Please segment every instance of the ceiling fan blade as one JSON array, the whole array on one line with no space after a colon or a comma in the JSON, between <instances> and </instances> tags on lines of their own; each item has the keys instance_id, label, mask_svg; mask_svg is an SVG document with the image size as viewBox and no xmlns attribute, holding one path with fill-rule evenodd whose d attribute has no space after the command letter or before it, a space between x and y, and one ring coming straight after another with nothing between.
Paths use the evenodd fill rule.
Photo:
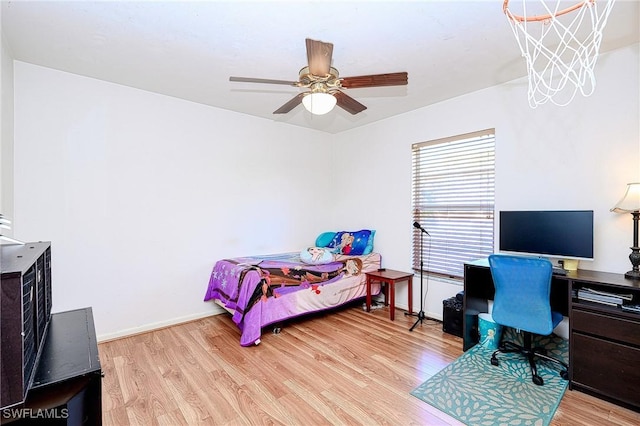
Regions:
<instances>
[{"instance_id":1,"label":"ceiling fan blade","mask_svg":"<svg viewBox=\"0 0 640 426\"><path fill-rule=\"evenodd\" d=\"M348 112L354 115L363 111L368 108L367 107L346 94L340 91L336 91L336 92L332 94L336 97L337 101L337 105L339 106Z\"/></svg>"},{"instance_id":2,"label":"ceiling fan blade","mask_svg":"<svg viewBox=\"0 0 640 426\"><path fill-rule=\"evenodd\" d=\"M397 73L390 73L386 74L370 75L351 77L346 77L341 79L341 86L344 88L359 88L383 86L408 85L408 72L399 72Z\"/></svg>"},{"instance_id":3,"label":"ceiling fan blade","mask_svg":"<svg viewBox=\"0 0 640 426\"><path fill-rule=\"evenodd\" d=\"M322 76L329 74L332 58L333 44L306 38L306 42L307 56L309 68L309 72L314 75Z\"/></svg>"},{"instance_id":4,"label":"ceiling fan blade","mask_svg":"<svg viewBox=\"0 0 640 426\"><path fill-rule=\"evenodd\" d=\"M298 82L294 82L281 80L265 79L258 78L236 77L231 76L228 81L237 82L246 82L255 83L276 84L280 84L293 86L297 86Z\"/></svg>"},{"instance_id":5,"label":"ceiling fan blade","mask_svg":"<svg viewBox=\"0 0 640 426\"><path fill-rule=\"evenodd\" d=\"M298 105L300 104L305 93L300 93L279 108L275 111L274 110L273 114L284 114L289 112Z\"/></svg>"}]
</instances>

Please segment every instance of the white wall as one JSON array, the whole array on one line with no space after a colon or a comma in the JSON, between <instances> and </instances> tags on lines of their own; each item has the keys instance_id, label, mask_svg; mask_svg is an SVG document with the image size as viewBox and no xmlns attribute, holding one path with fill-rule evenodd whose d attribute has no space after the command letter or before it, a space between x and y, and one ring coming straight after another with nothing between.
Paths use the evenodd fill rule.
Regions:
<instances>
[{"instance_id":1,"label":"white wall","mask_svg":"<svg viewBox=\"0 0 640 426\"><path fill-rule=\"evenodd\" d=\"M322 133L235 113L16 61L15 66L15 235L25 241L52 240L54 312L92 305L99 338L108 338L214 312L215 304L202 302L213 263L220 258L251 254L300 250L328 227L330 219L324 212L321 200L330 199L330 182L313 179L317 172L326 173L331 148Z\"/></svg>"},{"instance_id":2,"label":"white wall","mask_svg":"<svg viewBox=\"0 0 640 426\"><path fill-rule=\"evenodd\" d=\"M93 306L99 338L112 337L215 312L215 306L201 301L213 262L221 257L301 249L325 230L377 228L376 250L382 253L385 267L411 270L411 143L495 127L497 154L496 208L588 208L596 211L596 261L581 268L615 272L627 271L632 225L629 217L608 212L622 195L627 182L640 179L639 58L637 45L601 56L597 69L598 86L593 97L576 99L565 108L548 105L532 110L527 105L525 79L476 92L339 135L328 135L19 62L15 62L15 236L24 240L53 240L54 311ZM441 318L442 300L462 288L427 278L427 315ZM398 286L397 305L406 307L406 289ZM416 277L413 290L418 294L420 277Z\"/></svg>"},{"instance_id":3,"label":"white wall","mask_svg":"<svg viewBox=\"0 0 640 426\"><path fill-rule=\"evenodd\" d=\"M334 227L341 223L356 227L363 222L377 228L376 250L382 252L384 266L410 271L412 236L411 191L411 144L491 128L496 128L496 211L507 209L593 209L595 213L595 261L581 263L580 268L623 273L631 268L628 258L632 241L632 216L612 213L608 210L622 197L627 183L640 180L639 46L635 45L600 56L596 69L597 85L594 95L587 98L578 96L566 108L548 104L531 110L526 99L526 78L476 92L337 135L334 140L335 152L333 161L336 179L351 182L356 175L363 181L358 185L345 185L334 199ZM438 283L430 278L426 313L441 319L443 298L456 293L462 287ZM406 306L406 291L400 287L396 299L399 306ZM414 280L414 295L419 291L418 280ZM414 309L418 309L419 299L414 297Z\"/></svg>"}]
</instances>

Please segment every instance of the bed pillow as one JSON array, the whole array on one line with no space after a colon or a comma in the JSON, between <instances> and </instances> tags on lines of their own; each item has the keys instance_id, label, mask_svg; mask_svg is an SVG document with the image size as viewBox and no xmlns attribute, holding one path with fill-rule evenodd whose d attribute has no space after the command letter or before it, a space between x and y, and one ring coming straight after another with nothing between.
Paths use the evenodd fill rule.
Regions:
<instances>
[{"instance_id":1,"label":"bed pillow","mask_svg":"<svg viewBox=\"0 0 640 426\"><path fill-rule=\"evenodd\" d=\"M353 255L361 255L370 253L373 249L373 235L376 231L366 230L362 230L358 231L343 231L337 232L328 246L333 249L333 252L338 254Z\"/></svg>"},{"instance_id":2,"label":"bed pillow","mask_svg":"<svg viewBox=\"0 0 640 426\"><path fill-rule=\"evenodd\" d=\"M317 237L315 244L316 247L328 247L331 242L336 234L336 232L324 232Z\"/></svg>"},{"instance_id":3,"label":"bed pillow","mask_svg":"<svg viewBox=\"0 0 640 426\"><path fill-rule=\"evenodd\" d=\"M333 261L333 254L331 250L327 248L321 247L310 247L306 249L301 251L300 256L302 262L309 264L320 264L329 263Z\"/></svg>"}]
</instances>

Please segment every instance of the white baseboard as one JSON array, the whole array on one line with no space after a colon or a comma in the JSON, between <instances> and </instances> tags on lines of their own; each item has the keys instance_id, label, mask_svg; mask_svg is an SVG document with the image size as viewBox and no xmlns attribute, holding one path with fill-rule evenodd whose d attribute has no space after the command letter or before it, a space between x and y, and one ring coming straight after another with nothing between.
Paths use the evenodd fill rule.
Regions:
<instances>
[{"instance_id":1,"label":"white baseboard","mask_svg":"<svg viewBox=\"0 0 640 426\"><path fill-rule=\"evenodd\" d=\"M97 341L100 343L124 337L135 335L171 326L219 314L226 313L226 311L220 307L212 303L213 309L209 311L170 319L168 320L147 324L137 327L130 328L110 333L106 333L97 335Z\"/></svg>"}]
</instances>

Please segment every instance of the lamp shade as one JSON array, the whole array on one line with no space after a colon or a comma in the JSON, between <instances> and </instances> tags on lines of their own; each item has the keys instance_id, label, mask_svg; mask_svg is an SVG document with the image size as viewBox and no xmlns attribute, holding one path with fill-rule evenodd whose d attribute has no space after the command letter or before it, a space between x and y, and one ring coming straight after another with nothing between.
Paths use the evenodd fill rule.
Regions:
<instances>
[{"instance_id":1,"label":"lamp shade","mask_svg":"<svg viewBox=\"0 0 640 426\"><path fill-rule=\"evenodd\" d=\"M621 200L610 210L618 213L629 213L637 211L640 211L640 183L629 183L626 190L625 194Z\"/></svg>"},{"instance_id":2,"label":"lamp shade","mask_svg":"<svg viewBox=\"0 0 640 426\"><path fill-rule=\"evenodd\" d=\"M303 97L302 102L303 106L310 112L315 115L322 115L327 113L331 111L337 103L337 99L332 95L327 93L318 92L314 93L310 93Z\"/></svg>"}]
</instances>

